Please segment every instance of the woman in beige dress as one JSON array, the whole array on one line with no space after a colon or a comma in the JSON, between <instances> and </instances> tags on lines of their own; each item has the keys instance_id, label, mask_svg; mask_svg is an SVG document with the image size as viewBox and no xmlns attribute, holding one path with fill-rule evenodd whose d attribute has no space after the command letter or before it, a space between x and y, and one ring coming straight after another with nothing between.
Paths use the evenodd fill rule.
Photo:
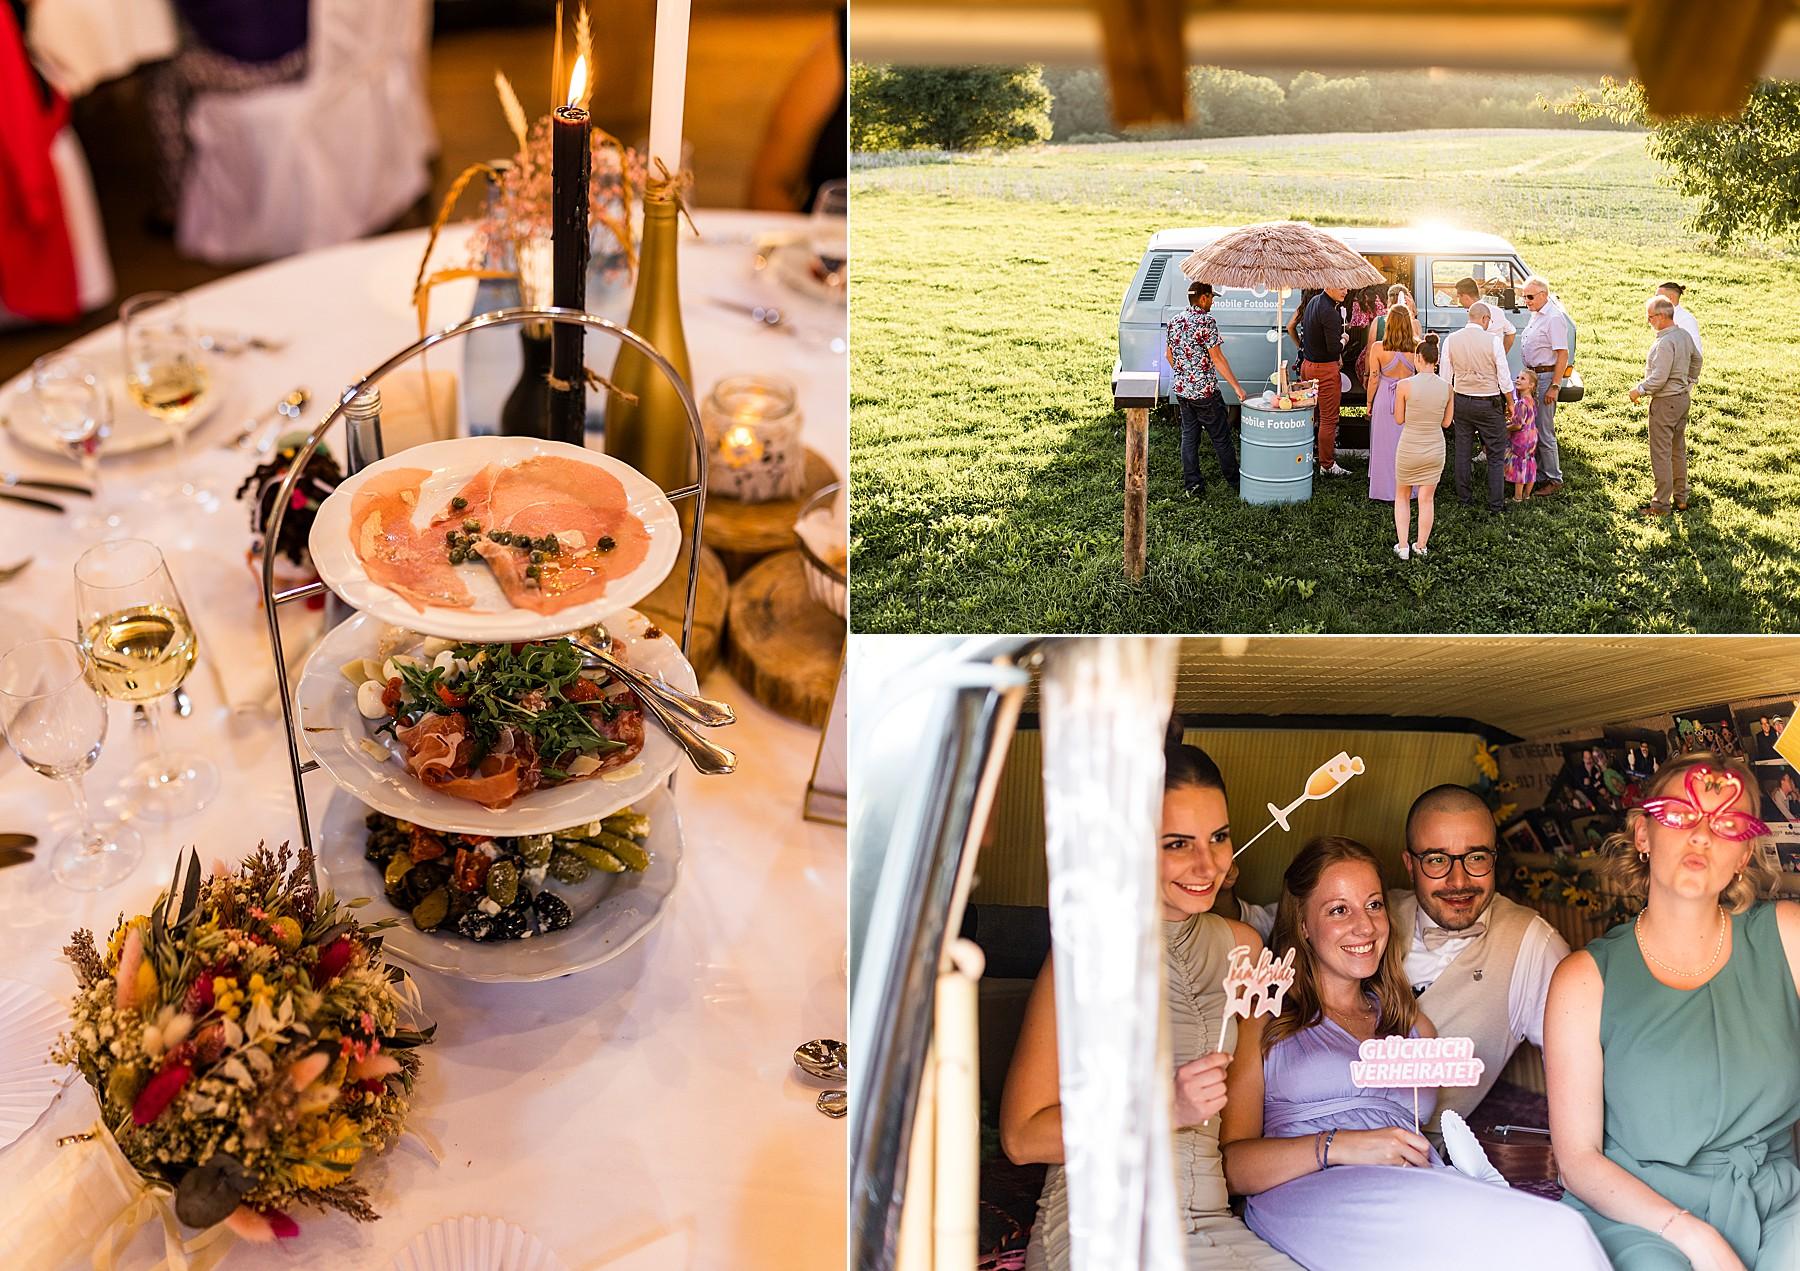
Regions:
<instances>
[{"instance_id":1,"label":"woman in beige dress","mask_svg":"<svg viewBox=\"0 0 1800 1271\"><path fill-rule=\"evenodd\" d=\"M1395 552L1402 560L1429 555L1427 546L1433 526L1435 490L1443 472L1446 455L1445 434L1452 424L1453 404L1450 384L1436 373L1439 341L1435 334L1426 335L1415 350L1421 368L1418 373L1400 382L1395 389L1394 412L1402 427L1395 458L1395 483L1394 520L1397 537ZM1418 503L1418 537L1409 541L1411 497L1415 489Z\"/></svg>"},{"instance_id":2,"label":"woman in beige dress","mask_svg":"<svg viewBox=\"0 0 1800 1271\"><path fill-rule=\"evenodd\" d=\"M1226 997L1222 986L1233 945L1249 946L1253 958L1263 944L1253 929L1209 912L1231 867L1232 848L1223 779L1205 752L1175 740L1166 749L1159 860L1167 1015L1174 1059L1173 1140L1181 1237L1188 1271L1301 1271L1296 1264L1252 1234L1230 1211L1218 1140L1226 1069L1237 1042L1236 1018L1226 1028L1225 1050L1216 1052ZM1002 1145L1014 1163L1050 1163L1026 1257L1026 1271L1068 1271L1070 1260L1068 1196L1065 1180L1052 963L1047 959L1032 991L1002 1098L1000 1122Z\"/></svg>"}]
</instances>

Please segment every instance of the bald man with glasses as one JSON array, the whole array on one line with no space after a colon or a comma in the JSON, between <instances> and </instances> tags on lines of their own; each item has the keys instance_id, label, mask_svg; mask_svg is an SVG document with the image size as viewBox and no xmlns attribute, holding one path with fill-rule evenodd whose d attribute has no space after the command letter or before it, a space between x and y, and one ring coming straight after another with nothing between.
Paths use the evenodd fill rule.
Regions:
<instances>
[{"instance_id":1,"label":"bald man with glasses","mask_svg":"<svg viewBox=\"0 0 1800 1271\"><path fill-rule=\"evenodd\" d=\"M1422 1008L1441 1036L1470 1037L1484 1066L1480 1085L1443 1089L1428 1131L1435 1137L1442 1110L1449 1109L1466 1118L1489 1093L1521 1040L1542 1046L1544 1010L1552 972L1570 950L1565 940L1536 912L1496 893L1497 856L1494 818L1484 801L1463 786L1439 785L1415 800L1406 820L1406 863L1413 889L1389 894L1390 924L1395 937L1406 940L1404 967Z\"/></svg>"}]
</instances>

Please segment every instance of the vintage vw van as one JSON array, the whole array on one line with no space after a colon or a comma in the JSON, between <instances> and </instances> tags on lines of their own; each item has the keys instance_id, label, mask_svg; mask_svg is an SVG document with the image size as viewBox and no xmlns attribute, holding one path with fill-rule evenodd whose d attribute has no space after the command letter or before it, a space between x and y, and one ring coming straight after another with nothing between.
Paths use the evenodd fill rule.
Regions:
<instances>
[{"instance_id":1,"label":"vintage vw van","mask_svg":"<svg viewBox=\"0 0 1800 1271\"><path fill-rule=\"evenodd\" d=\"M1382 270L1389 283L1405 284L1418 306L1424 329L1444 335L1466 324L1466 312L1456 304L1455 283L1466 276L1476 279L1488 301L1498 306L1516 331L1522 331L1531 317L1517 291L1531 272L1508 241L1493 235L1456 229L1420 227L1377 228L1347 227L1324 229ZM1181 262L1192 252L1208 245L1233 227L1204 227L1160 231L1153 236L1125 293L1121 309L1115 383L1120 372L1155 371L1159 376L1159 397L1169 396L1171 379L1166 357L1167 320L1187 306L1188 279L1181 271ZM1268 383L1277 366L1277 292L1223 287L1217 291L1212 310L1223 339L1223 351L1239 381L1251 392ZM1564 379L1560 401L1580 399L1580 376L1572 371ZM1284 329L1300 297L1291 290L1282 305L1278 325ZM1515 375L1521 366L1521 344L1515 340L1508 358ZM1290 364L1297 350L1284 332L1279 346ZM1360 383L1343 394L1347 404L1364 400ZM1238 398L1222 383L1227 402L1235 407ZM1571 314L1571 362L1575 357L1574 318Z\"/></svg>"}]
</instances>

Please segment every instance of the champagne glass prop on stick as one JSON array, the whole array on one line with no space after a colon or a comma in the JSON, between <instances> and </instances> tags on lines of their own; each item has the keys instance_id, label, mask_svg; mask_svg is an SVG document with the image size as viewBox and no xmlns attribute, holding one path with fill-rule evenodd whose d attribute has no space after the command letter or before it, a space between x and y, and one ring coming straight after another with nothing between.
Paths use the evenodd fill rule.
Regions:
<instances>
[{"instance_id":1,"label":"champagne glass prop on stick","mask_svg":"<svg viewBox=\"0 0 1800 1271\"><path fill-rule=\"evenodd\" d=\"M167 292L151 292L129 298L120 307L120 323L124 341L126 384L135 402L169 429L179 470L186 468L186 422L207 397L209 378L180 296ZM160 499L175 496L210 504L215 501L209 493L180 478L174 488L152 491L152 497Z\"/></svg>"},{"instance_id":2,"label":"champagne glass prop on stick","mask_svg":"<svg viewBox=\"0 0 1800 1271\"><path fill-rule=\"evenodd\" d=\"M112 430L112 397L98 369L86 358L63 352L44 355L32 364L30 372L31 399L44 424L83 471L93 494L73 519L72 526L80 534L117 526L120 520L101 511L101 478L98 452Z\"/></svg>"},{"instance_id":3,"label":"champagne glass prop on stick","mask_svg":"<svg viewBox=\"0 0 1800 1271\"><path fill-rule=\"evenodd\" d=\"M98 890L119 881L131 872L142 855L142 843L134 830L124 824L96 825L81 780L100 755L107 728L106 706L87 681L88 662L77 643L61 639L41 639L18 645L0 659L0 727L12 749L35 771L68 784L78 817L78 827L51 849L51 873L59 883L76 890Z\"/></svg>"},{"instance_id":4,"label":"champagne glass prop on stick","mask_svg":"<svg viewBox=\"0 0 1800 1271\"><path fill-rule=\"evenodd\" d=\"M1271 803L1266 808L1274 819L1233 853L1234 860L1277 824L1285 831L1289 829L1288 817L1305 803L1323 799L1332 794L1353 776L1365 772L1365 766L1361 756L1353 757L1340 751L1336 756L1322 764L1310 775L1301 795L1284 808Z\"/></svg>"},{"instance_id":5,"label":"champagne glass prop on stick","mask_svg":"<svg viewBox=\"0 0 1800 1271\"><path fill-rule=\"evenodd\" d=\"M154 754L132 774L136 812L147 819L172 822L197 812L210 802L219 788L219 772L212 762L199 754L169 754L163 736L162 701L184 681L196 659L196 636L161 552L154 544L136 538L105 542L86 551L76 564L77 630L94 685L106 698L143 705L153 730Z\"/></svg>"}]
</instances>

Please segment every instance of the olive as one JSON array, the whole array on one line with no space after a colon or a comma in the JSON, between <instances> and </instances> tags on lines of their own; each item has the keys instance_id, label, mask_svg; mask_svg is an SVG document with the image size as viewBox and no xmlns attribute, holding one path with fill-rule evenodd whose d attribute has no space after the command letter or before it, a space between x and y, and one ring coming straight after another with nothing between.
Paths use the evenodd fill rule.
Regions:
<instances>
[{"instance_id":1,"label":"olive","mask_svg":"<svg viewBox=\"0 0 1800 1271\"><path fill-rule=\"evenodd\" d=\"M384 873L384 883L389 888L396 886L412 868L414 863L410 853L404 850L395 852L389 860Z\"/></svg>"},{"instance_id":2,"label":"olive","mask_svg":"<svg viewBox=\"0 0 1800 1271\"><path fill-rule=\"evenodd\" d=\"M496 861L487 874L486 889L488 897L502 907L510 906L518 893L519 874L516 866L508 860Z\"/></svg>"},{"instance_id":3,"label":"olive","mask_svg":"<svg viewBox=\"0 0 1800 1271\"><path fill-rule=\"evenodd\" d=\"M449 911L449 897L445 888L439 887L426 895L413 909L411 915L416 926L422 930L432 930L442 922Z\"/></svg>"}]
</instances>

